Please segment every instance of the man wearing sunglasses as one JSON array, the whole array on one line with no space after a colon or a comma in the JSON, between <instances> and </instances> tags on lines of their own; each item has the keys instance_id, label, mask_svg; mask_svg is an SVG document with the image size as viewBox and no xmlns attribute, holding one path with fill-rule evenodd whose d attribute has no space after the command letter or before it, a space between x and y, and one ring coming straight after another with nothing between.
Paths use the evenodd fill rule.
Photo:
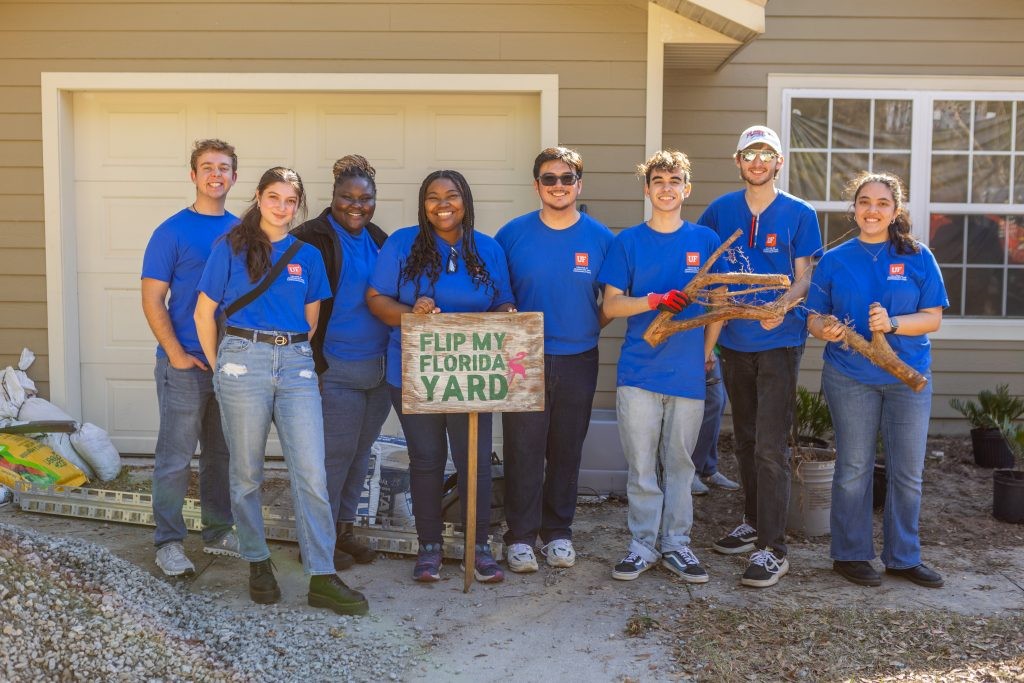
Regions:
<instances>
[{"instance_id":1,"label":"man wearing sunglasses","mask_svg":"<svg viewBox=\"0 0 1024 683\"><path fill-rule=\"evenodd\" d=\"M576 204L582 190L583 160L577 151L562 146L544 149L534 161L534 183L542 208L509 221L495 236L506 254L518 311L543 311L545 331L545 411L502 414L505 465L508 566L513 572L533 572L539 568L533 548L539 535L548 566L571 567L575 562L572 532L583 443L588 429L598 373L598 337L607 320L599 313L597 276L614 236L607 227L578 210Z\"/></svg>"},{"instance_id":2,"label":"man wearing sunglasses","mask_svg":"<svg viewBox=\"0 0 1024 683\"><path fill-rule=\"evenodd\" d=\"M744 518L739 526L712 546L720 553L736 554L754 551L740 583L753 587L774 586L789 569L785 536L791 481L788 440L793 420L797 375L806 337L806 312L799 308L784 311L807 295L811 272L811 257L821 252L822 244L816 213L808 203L776 188L775 181L784 163L780 139L772 129L759 125L748 128L740 136L734 158L745 188L716 198L697 221L716 230L724 241L739 228L743 233L728 255L732 269L764 274L787 274L794 285L773 303L774 291L745 296L744 303L777 306L783 314L766 321L730 320L719 336L722 375L732 405L736 451L744 494Z\"/></svg>"}]
</instances>

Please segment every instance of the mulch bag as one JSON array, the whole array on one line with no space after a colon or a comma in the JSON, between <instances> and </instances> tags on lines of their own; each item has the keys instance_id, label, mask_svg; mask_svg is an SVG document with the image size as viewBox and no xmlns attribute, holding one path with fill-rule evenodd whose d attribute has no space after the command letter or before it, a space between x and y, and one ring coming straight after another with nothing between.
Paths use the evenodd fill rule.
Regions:
<instances>
[{"instance_id":1,"label":"mulch bag","mask_svg":"<svg viewBox=\"0 0 1024 683\"><path fill-rule=\"evenodd\" d=\"M26 482L47 487L58 485L76 487L87 482L85 474L50 448L28 437L12 434L0 434L0 484L14 487L19 483Z\"/></svg>"},{"instance_id":2,"label":"mulch bag","mask_svg":"<svg viewBox=\"0 0 1024 683\"><path fill-rule=\"evenodd\" d=\"M112 443L106 431L91 423L85 423L69 437L71 442L77 452L89 465L101 481L111 481L117 477L121 469L121 463L119 453Z\"/></svg>"},{"instance_id":3,"label":"mulch bag","mask_svg":"<svg viewBox=\"0 0 1024 683\"><path fill-rule=\"evenodd\" d=\"M55 433L34 434L33 439L48 447L61 456L81 471L89 481L96 479L96 475L91 466L79 454L74 447L69 433Z\"/></svg>"}]
</instances>

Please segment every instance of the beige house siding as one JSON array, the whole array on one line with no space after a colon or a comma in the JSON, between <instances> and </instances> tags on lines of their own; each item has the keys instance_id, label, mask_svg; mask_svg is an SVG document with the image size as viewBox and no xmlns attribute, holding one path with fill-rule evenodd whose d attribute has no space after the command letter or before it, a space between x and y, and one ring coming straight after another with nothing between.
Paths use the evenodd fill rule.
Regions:
<instances>
[{"instance_id":1,"label":"beige house siding","mask_svg":"<svg viewBox=\"0 0 1024 683\"><path fill-rule=\"evenodd\" d=\"M1024 72L1024 46L1019 36L1024 29L1024 4L1016 0L979 0L969 3L935 2L931 0L867 0L856 3L822 2L818 0L771 0L766 7L766 31L716 74L695 74L680 70L668 71L665 78L664 144L684 150L694 162L695 186L686 216L694 220L714 197L738 188L737 172L730 157L740 131L750 125L766 121L767 74L776 73L1019 76ZM959 341L938 339L933 344L934 397L932 430L937 433L965 431L967 425L947 406L950 396L974 394L980 389L1007 381L1015 393L1024 394L1024 342ZM820 386L821 344L813 339L808 345L802 366L801 383L811 389Z\"/></svg>"},{"instance_id":2,"label":"beige house siding","mask_svg":"<svg viewBox=\"0 0 1024 683\"><path fill-rule=\"evenodd\" d=\"M592 215L617 229L637 222L643 213L640 193L629 169L643 156L645 125L646 2L627 0L557 0L539 5L505 1L411 3L231 1L199 6L193 3L124 1L55 3L29 0L0 4L0 194L5 207L0 229L0 366L15 363L23 345L32 348L40 358L31 372L45 395L48 378L44 249L40 74L46 72L486 73L553 73L559 76L559 139L582 152L586 165L584 199ZM614 367L605 367L598 405L611 406L614 400ZM181 180L186 181L185 150Z\"/></svg>"}]
</instances>

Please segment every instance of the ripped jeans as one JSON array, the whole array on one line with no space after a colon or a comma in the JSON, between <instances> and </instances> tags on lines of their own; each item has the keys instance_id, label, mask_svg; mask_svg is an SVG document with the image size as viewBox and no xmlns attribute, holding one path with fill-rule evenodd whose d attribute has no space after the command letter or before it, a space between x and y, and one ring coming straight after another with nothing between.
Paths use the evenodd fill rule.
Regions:
<instances>
[{"instance_id":1,"label":"ripped jeans","mask_svg":"<svg viewBox=\"0 0 1024 683\"><path fill-rule=\"evenodd\" d=\"M290 479L297 533L305 571L308 575L331 574L335 572L333 560L335 527L327 492L320 393L310 343L302 342L279 346L227 334L219 346L214 383L220 405L224 431L230 453L230 482L231 498L242 558L250 562L260 561L271 557L265 538L261 497L266 444L271 422L277 427Z\"/></svg>"}]
</instances>

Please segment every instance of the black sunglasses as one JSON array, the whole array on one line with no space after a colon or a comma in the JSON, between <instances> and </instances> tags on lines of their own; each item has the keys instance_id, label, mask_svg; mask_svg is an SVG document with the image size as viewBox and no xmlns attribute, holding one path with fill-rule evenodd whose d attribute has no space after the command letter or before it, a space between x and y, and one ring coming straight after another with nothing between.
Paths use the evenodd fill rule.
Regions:
<instances>
[{"instance_id":1,"label":"black sunglasses","mask_svg":"<svg viewBox=\"0 0 1024 683\"><path fill-rule=\"evenodd\" d=\"M579 179L581 177L574 173L567 173L559 175L548 173L539 176L537 179L542 186L554 186L560 181L562 185L567 186L574 185Z\"/></svg>"},{"instance_id":2,"label":"black sunglasses","mask_svg":"<svg viewBox=\"0 0 1024 683\"><path fill-rule=\"evenodd\" d=\"M450 252L448 256L446 267L447 273L452 274L457 272L458 266L458 256L455 247L450 246Z\"/></svg>"}]
</instances>

